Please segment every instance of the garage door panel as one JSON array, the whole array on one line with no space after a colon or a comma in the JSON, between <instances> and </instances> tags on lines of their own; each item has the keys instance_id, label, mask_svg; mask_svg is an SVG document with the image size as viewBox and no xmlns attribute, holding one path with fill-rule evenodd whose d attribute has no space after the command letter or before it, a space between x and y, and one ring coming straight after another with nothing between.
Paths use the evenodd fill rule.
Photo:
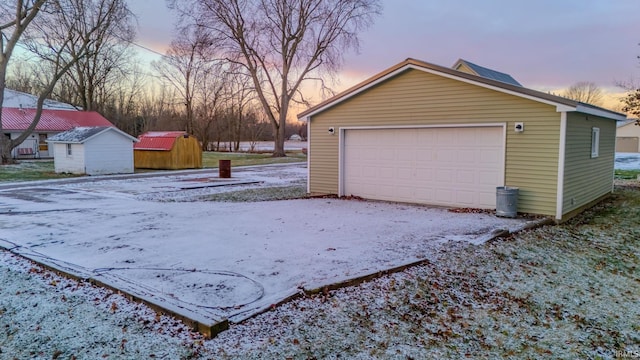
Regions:
<instances>
[{"instance_id":1,"label":"garage door panel","mask_svg":"<svg viewBox=\"0 0 640 360\"><path fill-rule=\"evenodd\" d=\"M449 149L445 148L443 149L438 149L434 152L436 152L436 157L435 161L439 162L448 163L455 162L457 158L457 152L453 149Z\"/></svg>"},{"instance_id":2,"label":"garage door panel","mask_svg":"<svg viewBox=\"0 0 640 360\"><path fill-rule=\"evenodd\" d=\"M436 130L441 130L434 133L436 134L435 138L435 144L440 147L446 146L450 146L455 140L455 136L454 129L438 129Z\"/></svg>"},{"instance_id":3,"label":"garage door panel","mask_svg":"<svg viewBox=\"0 0 640 360\"><path fill-rule=\"evenodd\" d=\"M479 151L480 156L479 161L486 164L492 164L495 166L500 166L501 164L500 165L502 158L502 149L497 148L495 149L484 149Z\"/></svg>"},{"instance_id":4,"label":"garage door panel","mask_svg":"<svg viewBox=\"0 0 640 360\"><path fill-rule=\"evenodd\" d=\"M472 170L458 170L456 173L456 183L461 184L465 184L472 185L476 183L477 181L476 177L477 179L476 173Z\"/></svg>"},{"instance_id":5,"label":"garage door panel","mask_svg":"<svg viewBox=\"0 0 640 360\"><path fill-rule=\"evenodd\" d=\"M382 129L370 130L345 130L343 168L344 194L374 199L422 203L439 205L488 208L495 208L495 187L503 185L504 141L502 127L465 127L459 128Z\"/></svg>"},{"instance_id":6,"label":"garage door panel","mask_svg":"<svg viewBox=\"0 0 640 360\"><path fill-rule=\"evenodd\" d=\"M457 191L456 194L456 202L460 204L469 206L473 206L475 202L475 193L472 191Z\"/></svg>"}]
</instances>

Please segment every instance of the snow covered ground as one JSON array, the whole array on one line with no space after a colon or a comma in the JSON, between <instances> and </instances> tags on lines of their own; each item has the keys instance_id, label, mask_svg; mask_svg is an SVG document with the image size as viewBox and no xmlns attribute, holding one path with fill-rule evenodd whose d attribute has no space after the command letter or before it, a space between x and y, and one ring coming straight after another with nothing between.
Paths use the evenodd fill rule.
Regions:
<instances>
[{"instance_id":1,"label":"snow covered ground","mask_svg":"<svg viewBox=\"0 0 640 360\"><path fill-rule=\"evenodd\" d=\"M616 153L615 158L615 168L621 170L640 170L640 153Z\"/></svg>"},{"instance_id":2,"label":"snow covered ground","mask_svg":"<svg viewBox=\"0 0 640 360\"><path fill-rule=\"evenodd\" d=\"M301 163L275 166L249 167L235 171L232 179L219 179L213 171L179 172L170 176L154 177L132 176L128 179L112 180L108 177L88 178L84 181L41 182L32 187L0 190L0 245L16 253L82 278L92 278L203 324L213 325L228 318L235 323L263 311L304 289L309 290L429 258L438 245L450 241L484 242L501 229L515 231L529 224L531 220L498 218L490 214L453 213L441 208L353 200L319 199L236 203L201 201L209 195L238 190L304 185L307 170Z\"/></svg>"},{"instance_id":3,"label":"snow covered ground","mask_svg":"<svg viewBox=\"0 0 640 360\"><path fill-rule=\"evenodd\" d=\"M464 241L433 243L426 264L355 286L294 301L236 325L211 340L205 340L171 317L158 315L145 306L129 301L119 293L58 276L20 257L0 251L0 358L13 359L310 359L400 359L593 358L609 359L638 357L640 340L638 333L640 279L638 271L638 214L640 195L624 189L616 206L605 205L601 216L597 209L572 223L524 232L511 238L475 246ZM13 216L23 216L17 208L32 201L45 207L66 197L66 201L77 197L77 203L94 202L94 209L105 204L105 198L127 198L127 204L141 206L132 200L165 204L196 199L211 192L221 192L220 188L184 190L169 181L156 188L146 186L142 178L133 178L124 192L100 188L115 185L102 178L95 185L40 183L35 188L64 189L58 193L39 190L2 192L0 199L0 238L4 238ZM255 169L252 178L266 181L261 185L288 186L289 180L275 178ZM33 213L31 226L38 227L38 214L48 216L44 208ZM282 174L296 184L295 169L283 170ZM204 183L202 174L191 180L193 184ZM250 185L237 185L223 191L237 190ZM51 224L51 234L59 231L55 224ZM13 207L15 215L4 213ZM639 187L634 180L628 186ZM337 202L333 199L315 199ZM405 212L403 207L394 210Z\"/></svg>"},{"instance_id":4,"label":"snow covered ground","mask_svg":"<svg viewBox=\"0 0 640 360\"><path fill-rule=\"evenodd\" d=\"M258 151L262 152L267 151L273 151L274 147L274 141L269 141L247 142L245 141L240 143L240 151ZM286 151L290 151L301 150L307 147L308 143L306 141L286 140L284 145ZM223 148L227 148L229 147L228 143L224 143L220 145Z\"/></svg>"}]
</instances>

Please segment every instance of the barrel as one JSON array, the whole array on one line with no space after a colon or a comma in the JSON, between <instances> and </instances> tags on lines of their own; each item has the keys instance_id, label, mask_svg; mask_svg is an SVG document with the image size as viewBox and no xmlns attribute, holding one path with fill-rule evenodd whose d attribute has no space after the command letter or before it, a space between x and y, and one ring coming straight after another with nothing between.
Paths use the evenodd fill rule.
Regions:
<instances>
[{"instance_id":1,"label":"barrel","mask_svg":"<svg viewBox=\"0 0 640 360\"><path fill-rule=\"evenodd\" d=\"M219 178L231 178L231 160L219 160Z\"/></svg>"},{"instance_id":2,"label":"barrel","mask_svg":"<svg viewBox=\"0 0 640 360\"><path fill-rule=\"evenodd\" d=\"M519 188L515 187L496 187L496 215L502 217L508 217L513 218L517 216L517 211Z\"/></svg>"}]
</instances>

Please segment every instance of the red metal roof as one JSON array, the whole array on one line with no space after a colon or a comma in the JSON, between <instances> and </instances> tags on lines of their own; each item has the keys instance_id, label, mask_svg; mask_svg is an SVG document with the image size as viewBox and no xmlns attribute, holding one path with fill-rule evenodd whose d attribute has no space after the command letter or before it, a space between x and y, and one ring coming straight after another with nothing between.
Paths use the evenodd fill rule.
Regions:
<instances>
[{"instance_id":1,"label":"red metal roof","mask_svg":"<svg viewBox=\"0 0 640 360\"><path fill-rule=\"evenodd\" d=\"M53 132L66 131L78 127L99 127L106 126L110 127L114 126L111 122L98 113L90 111L52 110L44 109L39 122L35 129L37 131L49 131ZM27 129L31 123L35 115L36 109L2 108L2 120L3 130L21 131Z\"/></svg>"},{"instance_id":2,"label":"red metal roof","mask_svg":"<svg viewBox=\"0 0 640 360\"><path fill-rule=\"evenodd\" d=\"M186 135L186 132L182 131L151 131L143 134L139 136L139 142L134 144L134 150L147 150L170 151L175 143L176 138Z\"/></svg>"}]
</instances>

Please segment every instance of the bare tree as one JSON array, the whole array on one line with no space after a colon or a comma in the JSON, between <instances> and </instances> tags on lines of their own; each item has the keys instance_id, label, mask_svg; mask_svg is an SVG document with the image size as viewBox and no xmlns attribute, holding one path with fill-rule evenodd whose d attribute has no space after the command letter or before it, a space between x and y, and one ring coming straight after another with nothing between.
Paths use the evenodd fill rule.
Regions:
<instances>
[{"instance_id":1,"label":"bare tree","mask_svg":"<svg viewBox=\"0 0 640 360\"><path fill-rule=\"evenodd\" d=\"M243 68L235 66L230 69L227 84L228 97L227 108L229 122L228 124L230 151L239 151L243 133L244 122L247 111L248 105L255 100L255 92L250 78L246 73L242 72Z\"/></svg>"},{"instance_id":2,"label":"bare tree","mask_svg":"<svg viewBox=\"0 0 640 360\"><path fill-rule=\"evenodd\" d=\"M220 113L225 101L225 89L227 86L227 75L222 66L218 62L214 62L211 66L207 67L203 70L201 78L196 87L195 117L194 128L194 133L201 142L203 151L209 150L210 144L215 127L218 123Z\"/></svg>"},{"instance_id":3,"label":"bare tree","mask_svg":"<svg viewBox=\"0 0 640 360\"><path fill-rule=\"evenodd\" d=\"M8 65L16 45L25 32L47 1L48 0L17 0L12 9L6 2L0 3L0 119L2 118L2 105L4 102L4 92L6 85L6 78ZM20 142L15 142L4 136L2 122L0 121L0 158L2 164L6 164L11 162L11 150ZM41 109L44 102L44 98L38 100L38 106ZM36 115L39 118L41 111Z\"/></svg>"},{"instance_id":4,"label":"bare tree","mask_svg":"<svg viewBox=\"0 0 640 360\"><path fill-rule=\"evenodd\" d=\"M127 65L132 63L129 49L135 35L133 24L133 15L129 9L125 0L72 0L84 7L85 16L96 18L102 12L106 11L109 15L105 20L105 26L100 27L98 31L88 34L89 29L85 27L77 28L61 29L64 33L75 32L79 38L94 38L89 47L87 56L80 58L65 76L74 86L73 97L63 100L80 106L84 109L102 111L100 105L111 95L110 90L119 90L109 84L122 82L130 70ZM69 48L69 52L75 53L77 49ZM58 37L64 35L59 33Z\"/></svg>"},{"instance_id":5,"label":"bare tree","mask_svg":"<svg viewBox=\"0 0 640 360\"><path fill-rule=\"evenodd\" d=\"M592 82L578 82L567 89L562 95L567 98L586 103L594 105L602 105L603 97L603 93L600 87Z\"/></svg>"},{"instance_id":6,"label":"bare tree","mask_svg":"<svg viewBox=\"0 0 640 360\"><path fill-rule=\"evenodd\" d=\"M185 29L186 34L173 40L167 54L159 61L153 62L152 65L164 81L175 89L179 95L178 103L184 106L184 112L185 116L184 125L184 130L192 134L194 130L195 110L195 99L199 83L204 80L204 76L210 76L210 68L214 62L212 51L213 41L208 35L197 28L192 29Z\"/></svg>"},{"instance_id":7,"label":"bare tree","mask_svg":"<svg viewBox=\"0 0 640 360\"><path fill-rule=\"evenodd\" d=\"M12 64L6 76L6 87L18 91L26 93L32 93L37 90L37 83L34 69L30 62L25 58L18 58L16 62Z\"/></svg>"},{"instance_id":8,"label":"bare tree","mask_svg":"<svg viewBox=\"0 0 640 360\"><path fill-rule=\"evenodd\" d=\"M305 102L299 91L302 82L311 79L319 79L322 74L335 74L342 62L342 54L347 50L358 47L358 33L370 25L373 19L381 10L380 0L191 0L187 1L169 0L170 4L186 18L193 20L195 26L207 29L213 37L221 42L220 50L228 60L245 67L252 79L258 99L274 130L274 156L285 156L284 146L286 122L290 105L297 101Z\"/></svg>"},{"instance_id":9,"label":"bare tree","mask_svg":"<svg viewBox=\"0 0 640 360\"><path fill-rule=\"evenodd\" d=\"M44 102L51 94L57 82L81 60L93 54L100 34L111 25L117 10L116 3L120 0L104 0L94 3L99 8L93 8L84 0L17 0L13 9L2 3L0 44L2 48L2 55L0 59L0 103L4 100L3 96L6 83L6 72L9 61L15 47L20 39L29 50L40 58L40 63L47 66L49 71L44 75L45 82L38 95L37 108L31 123L26 130L15 139L10 139L0 135L0 154L3 164L11 162L11 150L25 140L34 130L40 119ZM74 28L78 31L67 31ZM4 32L10 32L9 37ZM0 134L2 129L0 124Z\"/></svg>"}]
</instances>

